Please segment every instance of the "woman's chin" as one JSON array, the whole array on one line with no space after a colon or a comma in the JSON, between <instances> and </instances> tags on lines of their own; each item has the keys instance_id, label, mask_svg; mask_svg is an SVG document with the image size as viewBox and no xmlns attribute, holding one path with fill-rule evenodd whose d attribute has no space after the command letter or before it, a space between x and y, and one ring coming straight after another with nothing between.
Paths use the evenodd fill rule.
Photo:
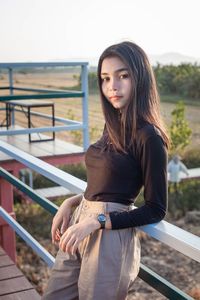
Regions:
<instances>
[{"instance_id":1,"label":"woman's chin","mask_svg":"<svg viewBox=\"0 0 200 300\"><path fill-rule=\"evenodd\" d=\"M118 110L123 108L125 106L121 104L113 104L113 107Z\"/></svg>"}]
</instances>

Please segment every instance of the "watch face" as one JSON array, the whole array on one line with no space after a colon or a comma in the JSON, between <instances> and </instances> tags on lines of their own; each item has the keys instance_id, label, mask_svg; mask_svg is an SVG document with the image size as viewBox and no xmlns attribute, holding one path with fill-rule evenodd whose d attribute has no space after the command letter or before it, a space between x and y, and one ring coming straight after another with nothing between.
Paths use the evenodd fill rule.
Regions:
<instances>
[{"instance_id":1,"label":"watch face","mask_svg":"<svg viewBox=\"0 0 200 300\"><path fill-rule=\"evenodd\" d=\"M99 214L98 217L99 222L105 222L106 220L106 216L103 214Z\"/></svg>"}]
</instances>

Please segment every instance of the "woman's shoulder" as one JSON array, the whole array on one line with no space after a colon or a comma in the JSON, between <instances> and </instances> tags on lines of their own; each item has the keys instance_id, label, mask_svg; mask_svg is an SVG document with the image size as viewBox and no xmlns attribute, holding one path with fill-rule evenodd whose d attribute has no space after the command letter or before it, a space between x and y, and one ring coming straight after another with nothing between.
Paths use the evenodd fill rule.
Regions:
<instances>
[{"instance_id":1,"label":"woman's shoulder","mask_svg":"<svg viewBox=\"0 0 200 300\"><path fill-rule=\"evenodd\" d=\"M159 135L162 139L162 136L160 130L153 124L151 124L147 122L143 122L138 128L137 133L137 140L141 142L141 143L145 143L149 138L157 138Z\"/></svg>"},{"instance_id":2,"label":"woman's shoulder","mask_svg":"<svg viewBox=\"0 0 200 300\"><path fill-rule=\"evenodd\" d=\"M153 124L152 124L145 122L145 124L139 128L138 128L136 137L135 142L135 153L134 151L135 156L141 160L143 156L144 153L160 153L164 151L166 155L167 153L167 149L160 130L158 130L160 129Z\"/></svg>"}]
</instances>

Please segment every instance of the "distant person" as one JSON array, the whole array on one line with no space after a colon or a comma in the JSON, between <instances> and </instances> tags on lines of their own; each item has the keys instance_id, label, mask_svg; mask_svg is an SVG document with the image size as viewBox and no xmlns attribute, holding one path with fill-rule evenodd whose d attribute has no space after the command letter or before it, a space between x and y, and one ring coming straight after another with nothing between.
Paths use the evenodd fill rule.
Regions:
<instances>
[{"instance_id":1,"label":"distant person","mask_svg":"<svg viewBox=\"0 0 200 300\"><path fill-rule=\"evenodd\" d=\"M127 296L130 282L135 280L139 271L140 263L140 245L136 227L144 225L159 222L165 217L167 205L167 161L168 137L160 116L158 95L154 75L146 54L140 47L131 42L124 42L111 46L104 51L99 60L98 67L98 78L101 102L105 121L104 131L100 139L88 148L85 157L87 172L87 187L83 194L77 195L65 200L54 217L52 225L52 241L59 243L59 250L43 300L125 300ZM135 201L143 186L145 205L131 210L131 206ZM73 213L74 206L77 206Z\"/></svg>"},{"instance_id":2,"label":"distant person","mask_svg":"<svg viewBox=\"0 0 200 300\"><path fill-rule=\"evenodd\" d=\"M168 163L167 170L169 174L169 192L171 192L173 187L175 193L179 193L179 184L181 180L181 179L180 175L181 171L185 173L188 177L189 173L187 168L181 161L181 157L178 155L174 155L171 161Z\"/></svg>"}]
</instances>

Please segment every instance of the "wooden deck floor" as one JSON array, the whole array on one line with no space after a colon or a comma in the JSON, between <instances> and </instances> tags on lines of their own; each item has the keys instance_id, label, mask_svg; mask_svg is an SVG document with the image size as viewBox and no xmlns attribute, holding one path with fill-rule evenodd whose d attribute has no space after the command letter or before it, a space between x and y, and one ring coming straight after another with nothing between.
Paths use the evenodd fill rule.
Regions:
<instances>
[{"instance_id":1,"label":"wooden deck floor","mask_svg":"<svg viewBox=\"0 0 200 300\"><path fill-rule=\"evenodd\" d=\"M13 136L0 136L0 140L1 140L10 144L36 157L42 157L57 156L69 154L70 155L74 154L83 153L84 151L82 147L63 141L59 139L55 139L54 141L48 141L29 143L28 139L28 135L17 135ZM12 159L7 155L0 151L0 161L4 161ZM13 127L16 129L22 129L22 127L18 126ZM39 134L44 138L48 136L43 134ZM0 128L0 131L5 129Z\"/></svg>"},{"instance_id":2,"label":"wooden deck floor","mask_svg":"<svg viewBox=\"0 0 200 300\"><path fill-rule=\"evenodd\" d=\"M3 300L26 300L28 299L33 300L37 300L41 299L41 296L39 295L31 284L23 274L17 267L14 263L8 256L2 248L0 246L0 299Z\"/></svg>"}]
</instances>

